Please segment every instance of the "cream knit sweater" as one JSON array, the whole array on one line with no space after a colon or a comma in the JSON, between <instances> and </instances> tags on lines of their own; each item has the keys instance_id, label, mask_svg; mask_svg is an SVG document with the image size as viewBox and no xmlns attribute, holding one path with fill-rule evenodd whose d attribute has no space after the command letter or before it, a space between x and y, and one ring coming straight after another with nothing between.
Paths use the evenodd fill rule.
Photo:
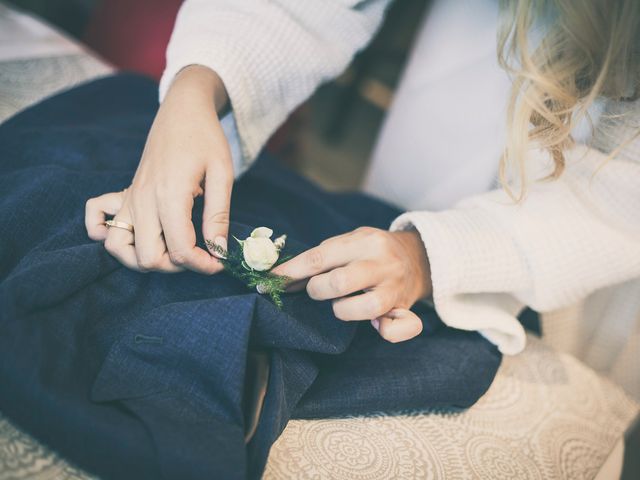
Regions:
<instances>
[{"instance_id":1,"label":"cream knit sweater","mask_svg":"<svg viewBox=\"0 0 640 480\"><path fill-rule=\"evenodd\" d=\"M576 305L604 287L615 286L618 304L639 306L640 291L640 261L640 144L635 142L593 175L606 159L605 151L633 132L633 122L640 124L640 104L635 104L631 113L601 137L599 149L579 146L567 153L567 169L558 181L531 183L526 200L517 206L499 189L461 201L455 208L439 212L418 211L405 213L393 222L391 230L414 227L420 232L432 265L434 305L444 322L456 328L478 330L507 354L516 354L524 348L526 336L515 315L526 305L544 313ZM319 84L338 75L347 66L356 51L365 46L378 27L389 2L385 0L258 0L243 2L231 0L186 0L181 8L167 54L168 63L160 85L161 99L178 71L191 63L209 66L221 76L228 91L241 147L236 166L237 175L250 164L271 134L296 106L308 98ZM539 179L551 165L545 153L534 151L527 161ZM638 319L638 310L628 313Z\"/></svg>"}]
</instances>

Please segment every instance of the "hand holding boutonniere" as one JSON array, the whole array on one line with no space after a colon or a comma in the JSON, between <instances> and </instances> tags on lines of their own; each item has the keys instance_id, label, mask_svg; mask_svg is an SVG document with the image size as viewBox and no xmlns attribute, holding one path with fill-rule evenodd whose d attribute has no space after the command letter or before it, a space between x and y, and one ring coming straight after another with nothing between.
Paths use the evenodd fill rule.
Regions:
<instances>
[{"instance_id":1,"label":"hand holding boutonniere","mask_svg":"<svg viewBox=\"0 0 640 480\"><path fill-rule=\"evenodd\" d=\"M305 288L309 296L316 301L332 301L334 315L339 319L347 321L369 320L382 337L391 342L403 341L414 337L422 332L422 321L410 308L419 300L428 297L432 292L430 265L424 245L418 231L412 230L391 232L371 227L361 227L351 232L330 238L273 269L271 273L287 276L291 281L288 291Z\"/></svg>"},{"instance_id":2,"label":"hand holding boutonniere","mask_svg":"<svg viewBox=\"0 0 640 480\"><path fill-rule=\"evenodd\" d=\"M240 248L225 250L210 240L206 240L207 245L212 251L216 252L225 269L225 271L244 283L250 288L255 288L259 293L268 295L277 307L282 308L282 301L281 297L289 280L287 276L273 274L270 270L289 258L280 256L286 241L286 235L282 235L272 240L273 231L266 227L258 227L251 232L250 236L242 240L234 237Z\"/></svg>"}]
</instances>

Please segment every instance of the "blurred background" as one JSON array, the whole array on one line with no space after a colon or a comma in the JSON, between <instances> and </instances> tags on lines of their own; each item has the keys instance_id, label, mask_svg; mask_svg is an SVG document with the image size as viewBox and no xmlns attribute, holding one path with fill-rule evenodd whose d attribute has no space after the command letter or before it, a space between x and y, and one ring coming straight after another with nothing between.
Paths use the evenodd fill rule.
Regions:
<instances>
[{"instance_id":1,"label":"blurred background","mask_svg":"<svg viewBox=\"0 0 640 480\"><path fill-rule=\"evenodd\" d=\"M370 46L359 54L347 71L337 80L320 88L315 95L295 112L270 141L268 149L297 170L329 189L353 189L359 185L385 112L390 103L414 36L424 14L429 0L405 0L395 2L383 26ZM38 77L30 80L44 85L24 85L24 75L18 76L18 68L35 67L30 65L16 65L16 77L11 77L11 69L3 68L1 74L0 101L8 102L15 112L16 91L24 90L23 95L28 98L30 92L54 91L56 84L63 81L75 83L74 75L79 79L100 72L101 62L117 69L138 72L159 79L165 65L165 51L181 0L10 0L3 3L41 18L75 42L88 47L90 51L77 54L75 58L58 58L45 68L37 66ZM15 62L26 61L16 57ZM11 84L14 91L7 91ZM0 121L3 112L0 105Z\"/></svg>"}]
</instances>

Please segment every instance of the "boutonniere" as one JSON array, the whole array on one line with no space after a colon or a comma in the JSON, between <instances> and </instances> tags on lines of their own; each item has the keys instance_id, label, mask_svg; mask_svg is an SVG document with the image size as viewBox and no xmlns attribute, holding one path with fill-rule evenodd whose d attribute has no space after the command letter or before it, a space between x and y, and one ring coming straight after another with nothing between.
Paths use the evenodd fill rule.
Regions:
<instances>
[{"instance_id":1,"label":"boutonniere","mask_svg":"<svg viewBox=\"0 0 640 480\"><path fill-rule=\"evenodd\" d=\"M285 286L290 278L277 275L270 272L272 268L289 259L289 257L279 257L286 243L286 235L282 235L272 240L273 231L266 227L258 227L251 232L250 236L243 240L233 237L238 243L240 248L232 249L226 251L211 241L206 240L207 246L221 256L220 260L223 264L225 271L246 284L249 288L256 289L258 293L268 295L278 308L282 307L281 295L285 292Z\"/></svg>"}]
</instances>

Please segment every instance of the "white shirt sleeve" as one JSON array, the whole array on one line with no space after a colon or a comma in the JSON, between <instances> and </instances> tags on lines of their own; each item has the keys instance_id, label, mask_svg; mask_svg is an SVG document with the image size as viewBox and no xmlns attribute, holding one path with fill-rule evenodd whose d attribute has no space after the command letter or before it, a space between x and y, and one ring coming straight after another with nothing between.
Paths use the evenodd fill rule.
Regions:
<instances>
[{"instance_id":1,"label":"white shirt sleeve","mask_svg":"<svg viewBox=\"0 0 640 480\"><path fill-rule=\"evenodd\" d=\"M249 1L227 0L186 0L180 9L167 51L167 65L160 83L160 99L162 100L176 74L184 67L194 64L204 65L214 70L223 80L231 102L233 118L225 121L229 132L237 130L240 142L240 168L246 168L257 155L269 137L294 109L311 95L320 84L335 77L344 70L356 52L367 44L380 24L389 0L255 0Z\"/></svg>"},{"instance_id":2,"label":"white shirt sleeve","mask_svg":"<svg viewBox=\"0 0 640 480\"><path fill-rule=\"evenodd\" d=\"M403 214L392 223L391 230L415 227L423 239L431 266L434 304L439 315L448 326L468 330L477 330L506 354L516 354L525 347L525 334L516 316L525 305L542 312L573 304L596 290L640 276L640 154L609 160L602 152L578 145L566 154L568 168L558 180L533 182L524 201L516 205L502 189L463 200L454 208L440 212L416 211ZM528 162L548 162L546 155L536 151Z\"/></svg>"}]
</instances>

